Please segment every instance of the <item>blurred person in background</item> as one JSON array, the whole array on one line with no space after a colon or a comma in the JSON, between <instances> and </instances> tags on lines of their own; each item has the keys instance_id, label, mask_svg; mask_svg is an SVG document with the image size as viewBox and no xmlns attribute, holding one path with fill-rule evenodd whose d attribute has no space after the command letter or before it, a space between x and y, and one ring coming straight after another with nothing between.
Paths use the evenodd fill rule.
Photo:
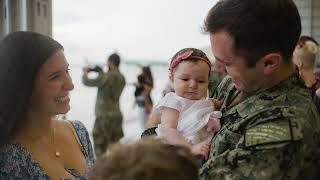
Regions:
<instances>
[{"instance_id":1,"label":"blurred person in background","mask_svg":"<svg viewBox=\"0 0 320 180\"><path fill-rule=\"evenodd\" d=\"M95 108L95 114L96 118L93 129L94 150L97 157L101 156L103 152L105 152L111 142L112 143L117 142L123 135L122 123L123 119L119 104L119 99L124 88L125 84L125 78L119 70L120 60L120 56L115 53L109 56L107 62L108 70L107 72L103 72L102 68L97 68L91 69L88 67L83 67L83 72L82 81L84 85L91 87L97 87L98 89ZM88 78L88 73L92 71L98 72L98 76L93 79Z\"/></svg>"},{"instance_id":2,"label":"blurred person in background","mask_svg":"<svg viewBox=\"0 0 320 180\"><path fill-rule=\"evenodd\" d=\"M134 84L136 88L134 93L135 97L135 103L137 111L139 122L140 120L141 124L142 129L145 129L145 125L149 118L149 116L152 110L153 104L153 102L151 96L151 91L153 88L153 78L150 67L148 66L143 66L141 70L143 71L137 77L137 82L135 83Z\"/></svg>"}]
</instances>

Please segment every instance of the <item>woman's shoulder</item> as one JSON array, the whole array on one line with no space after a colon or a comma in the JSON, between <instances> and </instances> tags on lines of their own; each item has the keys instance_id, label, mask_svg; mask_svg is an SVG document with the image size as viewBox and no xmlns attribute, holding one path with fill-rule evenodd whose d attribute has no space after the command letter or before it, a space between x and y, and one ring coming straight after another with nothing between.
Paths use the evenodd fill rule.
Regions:
<instances>
[{"instance_id":1,"label":"woman's shoulder","mask_svg":"<svg viewBox=\"0 0 320 180\"><path fill-rule=\"evenodd\" d=\"M78 131L84 132L83 131L87 132L87 130L83 123L81 121L75 120L72 121L70 120L67 121L70 122L78 133Z\"/></svg>"},{"instance_id":2,"label":"woman's shoulder","mask_svg":"<svg viewBox=\"0 0 320 180\"><path fill-rule=\"evenodd\" d=\"M94 163L94 158L92 145L90 139L89 134L86 128L82 122L77 120L72 121L68 120L68 121L64 123L70 123L73 127L80 141L80 142L84 149L87 157L90 162L90 163Z\"/></svg>"},{"instance_id":3,"label":"woman's shoulder","mask_svg":"<svg viewBox=\"0 0 320 180\"><path fill-rule=\"evenodd\" d=\"M57 127L63 127L64 130L69 129L70 131L70 125L72 126L76 133L80 135L86 137L84 136L88 135L88 133L86 128L82 122L77 120L54 120L57 122L55 122Z\"/></svg>"},{"instance_id":4,"label":"woman's shoulder","mask_svg":"<svg viewBox=\"0 0 320 180\"><path fill-rule=\"evenodd\" d=\"M82 144L86 144L89 139L89 134L86 128L82 122L77 120L66 120L64 121L63 121L58 122L64 125L62 126L66 129L68 129L74 131L73 133L77 133L76 134L81 142ZM72 127L72 129L69 128Z\"/></svg>"}]
</instances>

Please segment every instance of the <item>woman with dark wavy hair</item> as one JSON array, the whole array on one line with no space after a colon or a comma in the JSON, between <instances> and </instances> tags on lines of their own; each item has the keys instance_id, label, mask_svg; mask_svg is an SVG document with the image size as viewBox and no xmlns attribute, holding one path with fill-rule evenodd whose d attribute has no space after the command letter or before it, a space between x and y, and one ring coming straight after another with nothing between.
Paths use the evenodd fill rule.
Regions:
<instances>
[{"instance_id":1,"label":"woman with dark wavy hair","mask_svg":"<svg viewBox=\"0 0 320 180\"><path fill-rule=\"evenodd\" d=\"M0 135L0 179L71 179L78 178L85 179L89 168L93 165L94 161L93 152L87 131L80 121L63 121L55 120L55 116L59 114L64 114L68 112L70 108L69 101L69 93L74 87L69 72L69 65L64 55L63 47L58 42L47 36L32 32L15 32L6 36L0 43Z\"/></svg>"}]
</instances>

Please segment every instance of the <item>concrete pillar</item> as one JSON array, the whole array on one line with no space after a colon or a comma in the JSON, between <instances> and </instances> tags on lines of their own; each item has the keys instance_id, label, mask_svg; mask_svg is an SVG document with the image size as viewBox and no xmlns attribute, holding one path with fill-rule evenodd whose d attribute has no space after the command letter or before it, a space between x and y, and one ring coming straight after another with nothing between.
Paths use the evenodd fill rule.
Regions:
<instances>
[{"instance_id":1,"label":"concrete pillar","mask_svg":"<svg viewBox=\"0 0 320 180\"><path fill-rule=\"evenodd\" d=\"M32 31L38 32L47 35L52 36L52 1L50 0L28 0L26 5L27 9L27 30Z\"/></svg>"},{"instance_id":2,"label":"concrete pillar","mask_svg":"<svg viewBox=\"0 0 320 180\"><path fill-rule=\"evenodd\" d=\"M33 29L34 19L33 21L34 17L34 0L27 0L26 5L26 27L27 31L32 31Z\"/></svg>"},{"instance_id":3,"label":"concrete pillar","mask_svg":"<svg viewBox=\"0 0 320 180\"><path fill-rule=\"evenodd\" d=\"M26 29L23 26L23 19L24 17L23 12L24 12L22 8L23 8L23 4L22 0L10 0L10 9L9 13L10 21L10 32L20 31Z\"/></svg>"},{"instance_id":4,"label":"concrete pillar","mask_svg":"<svg viewBox=\"0 0 320 180\"><path fill-rule=\"evenodd\" d=\"M7 35L10 31L10 15L9 17L10 9L10 0L4 0L4 36Z\"/></svg>"},{"instance_id":5,"label":"concrete pillar","mask_svg":"<svg viewBox=\"0 0 320 180\"><path fill-rule=\"evenodd\" d=\"M4 36L4 25L5 27L4 20L5 16L4 11L4 0L0 0L0 41Z\"/></svg>"},{"instance_id":6,"label":"concrete pillar","mask_svg":"<svg viewBox=\"0 0 320 180\"><path fill-rule=\"evenodd\" d=\"M52 13L53 15L52 10L52 0L48 0L48 13L47 11L48 16L47 18L48 22L47 27L48 25L47 29L48 28L47 32L48 34L46 35L52 36L53 34L52 30L53 26L53 24L52 20L53 22Z\"/></svg>"}]
</instances>

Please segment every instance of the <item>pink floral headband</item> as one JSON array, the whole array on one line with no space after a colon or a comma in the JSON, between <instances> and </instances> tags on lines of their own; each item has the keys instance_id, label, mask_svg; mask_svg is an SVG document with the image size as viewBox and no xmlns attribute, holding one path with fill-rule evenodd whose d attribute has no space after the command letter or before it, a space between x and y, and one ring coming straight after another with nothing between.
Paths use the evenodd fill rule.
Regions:
<instances>
[{"instance_id":1,"label":"pink floral headband","mask_svg":"<svg viewBox=\"0 0 320 180\"><path fill-rule=\"evenodd\" d=\"M189 50L179 55L175 58L174 58L170 64L170 65L169 69L172 74L173 72L173 71L177 66L179 63L190 58L202 60L206 62L208 65L210 70L211 66L211 62L207 59L203 58L199 56L192 56L193 52L192 50Z\"/></svg>"}]
</instances>

